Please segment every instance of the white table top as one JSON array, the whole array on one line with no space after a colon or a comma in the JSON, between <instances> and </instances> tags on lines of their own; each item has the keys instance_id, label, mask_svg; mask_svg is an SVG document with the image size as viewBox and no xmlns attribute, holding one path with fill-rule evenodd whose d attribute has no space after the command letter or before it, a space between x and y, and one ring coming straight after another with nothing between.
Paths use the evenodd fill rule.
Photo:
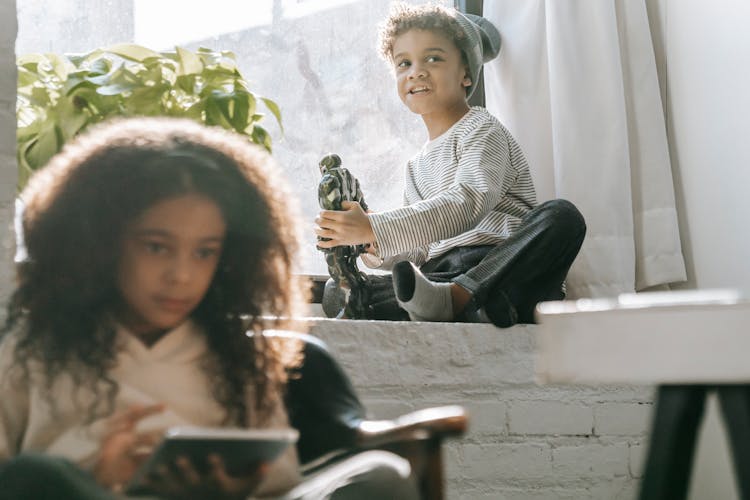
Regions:
<instances>
[{"instance_id":1,"label":"white table top","mask_svg":"<svg viewBox=\"0 0 750 500\"><path fill-rule=\"evenodd\" d=\"M537 308L539 330L536 372L540 383L603 384L721 383L750 383L750 302L734 290L707 290L703 291L648 293L623 295L616 299L590 299L541 303Z\"/></svg>"}]
</instances>

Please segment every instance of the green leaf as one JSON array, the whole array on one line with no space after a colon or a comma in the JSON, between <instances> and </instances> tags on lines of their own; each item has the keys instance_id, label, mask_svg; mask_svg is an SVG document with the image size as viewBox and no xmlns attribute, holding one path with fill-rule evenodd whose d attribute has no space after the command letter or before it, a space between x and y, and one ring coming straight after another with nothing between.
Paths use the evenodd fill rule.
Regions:
<instances>
[{"instance_id":1,"label":"green leaf","mask_svg":"<svg viewBox=\"0 0 750 500\"><path fill-rule=\"evenodd\" d=\"M34 86L31 91L27 96L31 105L46 108L54 106L55 99L53 98L53 94L56 94L57 89Z\"/></svg>"},{"instance_id":2,"label":"green leaf","mask_svg":"<svg viewBox=\"0 0 750 500\"><path fill-rule=\"evenodd\" d=\"M125 106L125 110L128 115L136 115L155 116L168 114L163 105L165 95L171 88L167 85L156 85L148 87L140 87L134 90L130 96L124 102Z\"/></svg>"},{"instance_id":3,"label":"green leaf","mask_svg":"<svg viewBox=\"0 0 750 500\"><path fill-rule=\"evenodd\" d=\"M47 58L42 54L28 54L26 55L22 55L17 57L17 65L20 66L32 65L36 65L40 63L47 62Z\"/></svg>"},{"instance_id":4,"label":"green leaf","mask_svg":"<svg viewBox=\"0 0 750 500\"><path fill-rule=\"evenodd\" d=\"M56 130L54 124L48 123L41 131L36 140L31 142L24 155L30 167L36 169L43 167L48 162L51 157L59 151L60 147Z\"/></svg>"},{"instance_id":5,"label":"green leaf","mask_svg":"<svg viewBox=\"0 0 750 500\"><path fill-rule=\"evenodd\" d=\"M92 76L87 76L83 79L97 86L104 86L110 84L117 79L119 74L120 74L124 71L123 64L118 64L118 65L111 67L109 72L104 74L95 74Z\"/></svg>"},{"instance_id":6,"label":"green leaf","mask_svg":"<svg viewBox=\"0 0 750 500\"><path fill-rule=\"evenodd\" d=\"M251 136L254 142L264 147L269 153L272 152L271 138L270 137L265 129L258 125L254 125Z\"/></svg>"},{"instance_id":7,"label":"green leaf","mask_svg":"<svg viewBox=\"0 0 750 500\"><path fill-rule=\"evenodd\" d=\"M72 76L68 78L64 85L62 89L62 94L69 95L73 93L82 86L94 87L91 83L85 79L85 73L80 76Z\"/></svg>"},{"instance_id":8,"label":"green leaf","mask_svg":"<svg viewBox=\"0 0 750 500\"><path fill-rule=\"evenodd\" d=\"M254 117L257 109L257 104L256 97L254 94L242 91L244 92L236 92L237 96L238 95L246 96L246 108L245 113L250 117Z\"/></svg>"},{"instance_id":9,"label":"green leaf","mask_svg":"<svg viewBox=\"0 0 750 500\"><path fill-rule=\"evenodd\" d=\"M137 87L137 85L125 82L121 83L117 83L110 85L101 86L96 89L96 92L101 95L114 95L123 94L132 90Z\"/></svg>"},{"instance_id":10,"label":"green leaf","mask_svg":"<svg viewBox=\"0 0 750 500\"><path fill-rule=\"evenodd\" d=\"M102 57L100 57L91 62L88 63L88 73L95 75L102 75L106 74L110 72L112 67L112 60Z\"/></svg>"},{"instance_id":11,"label":"green leaf","mask_svg":"<svg viewBox=\"0 0 750 500\"><path fill-rule=\"evenodd\" d=\"M74 69L74 66L70 63L68 59L62 56L55 54L49 54L48 59L51 65L52 70L57 77L62 80L66 79L68 75L69 69Z\"/></svg>"},{"instance_id":12,"label":"green leaf","mask_svg":"<svg viewBox=\"0 0 750 500\"><path fill-rule=\"evenodd\" d=\"M223 57L221 53L218 53L210 49L204 47L200 47L196 53L201 59L206 66L216 65L220 62Z\"/></svg>"},{"instance_id":13,"label":"green leaf","mask_svg":"<svg viewBox=\"0 0 750 500\"><path fill-rule=\"evenodd\" d=\"M245 93L237 93L229 104L229 117L235 131L242 133L246 130L249 124L248 120L251 113L249 112L250 102L250 95ZM254 99L252 105L254 108Z\"/></svg>"},{"instance_id":14,"label":"green leaf","mask_svg":"<svg viewBox=\"0 0 750 500\"><path fill-rule=\"evenodd\" d=\"M161 58L159 53L145 47L135 44L118 44L120 45L115 45L105 48L104 51L114 54L128 60L140 62L150 57Z\"/></svg>"},{"instance_id":15,"label":"green leaf","mask_svg":"<svg viewBox=\"0 0 750 500\"><path fill-rule=\"evenodd\" d=\"M65 142L93 124L114 116L170 116L190 118L208 125L219 126L246 135L249 139L270 151L272 141L267 131L257 123L263 119L263 114L258 112L258 99L262 101L281 126L281 112L274 101L254 94L238 69L235 53L201 48L194 52L178 46L174 51L157 52L135 44L122 44L93 50L86 54L30 54L17 56L18 88L16 106L19 187L23 186L31 172L45 165Z\"/></svg>"},{"instance_id":16,"label":"green leaf","mask_svg":"<svg viewBox=\"0 0 750 500\"><path fill-rule=\"evenodd\" d=\"M18 87L25 87L33 84L38 81L38 76L33 72L24 67L18 67Z\"/></svg>"},{"instance_id":17,"label":"green leaf","mask_svg":"<svg viewBox=\"0 0 750 500\"><path fill-rule=\"evenodd\" d=\"M261 99L274 116L282 132L284 131L282 121L281 112L278 106L275 102L270 99L261 96Z\"/></svg>"},{"instance_id":18,"label":"green leaf","mask_svg":"<svg viewBox=\"0 0 750 500\"><path fill-rule=\"evenodd\" d=\"M199 74L203 68L203 64L200 57L186 49L180 47L176 47L177 55L179 56L180 70L178 74L182 75L195 74Z\"/></svg>"},{"instance_id":19,"label":"green leaf","mask_svg":"<svg viewBox=\"0 0 750 500\"><path fill-rule=\"evenodd\" d=\"M175 86L180 90L186 93L191 93L195 92L196 86L198 82L198 76L193 74L189 75L178 75L175 82Z\"/></svg>"},{"instance_id":20,"label":"green leaf","mask_svg":"<svg viewBox=\"0 0 750 500\"><path fill-rule=\"evenodd\" d=\"M18 149L19 153L17 158L18 186L19 191L24 187L35 170L31 167L26 159L26 151L34 143L30 141L25 143L19 144Z\"/></svg>"},{"instance_id":21,"label":"green leaf","mask_svg":"<svg viewBox=\"0 0 750 500\"><path fill-rule=\"evenodd\" d=\"M80 113L80 105L76 102L78 98L74 95L68 95L62 97L59 102L57 108L58 119L56 120L59 137L61 144L69 140L85 127L89 119L89 115L85 113Z\"/></svg>"},{"instance_id":22,"label":"green leaf","mask_svg":"<svg viewBox=\"0 0 750 500\"><path fill-rule=\"evenodd\" d=\"M232 124L227 119L226 115L222 109L222 105L221 102L214 98L207 100L205 106L205 121L207 125L217 125L229 130L233 129Z\"/></svg>"}]
</instances>

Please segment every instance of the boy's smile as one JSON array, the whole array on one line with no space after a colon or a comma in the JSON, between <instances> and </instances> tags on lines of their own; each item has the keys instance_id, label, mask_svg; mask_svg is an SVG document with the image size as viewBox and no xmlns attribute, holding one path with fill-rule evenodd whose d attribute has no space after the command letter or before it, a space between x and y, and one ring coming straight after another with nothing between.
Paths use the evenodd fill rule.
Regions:
<instances>
[{"instance_id":1,"label":"boy's smile","mask_svg":"<svg viewBox=\"0 0 750 500\"><path fill-rule=\"evenodd\" d=\"M411 111L421 115L432 139L449 128L469 110L466 100L466 87L470 82L460 51L450 39L438 33L427 30L413 29L398 36L393 43L393 59L397 80L397 87L400 98Z\"/></svg>"}]
</instances>

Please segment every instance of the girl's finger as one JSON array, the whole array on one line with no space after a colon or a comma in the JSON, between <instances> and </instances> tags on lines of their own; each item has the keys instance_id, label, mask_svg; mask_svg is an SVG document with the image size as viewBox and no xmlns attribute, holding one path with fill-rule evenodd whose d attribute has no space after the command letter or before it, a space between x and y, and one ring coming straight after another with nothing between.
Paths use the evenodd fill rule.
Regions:
<instances>
[{"instance_id":1,"label":"girl's finger","mask_svg":"<svg viewBox=\"0 0 750 500\"><path fill-rule=\"evenodd\" d=\"M220 456L213 454L208 457L211 468L211 477L221 486L224 491L236 493L243 493L248 495L256 489L264 477L268 468L268 464L264 463L255 464L247 470L235 475L230 475L227 471L223 461Z\"/></svg>"},{"instance_id":2,"label":"girl's finger","mask_svg":"<svg viewBox=\"0 0 750 500\"><path fill-rule=\"evenodd\" d=\"M201 482L202 478L200 474L196 469L188 457L180 456L175 461L175 465L179 471L185 483L196 486Z\"/></svg>"},{"instance_id":3,"label":"girl's finger","mask_svg":"<svg viewBox=\"0 0 750 500\"><path fill-rule=\"evenodd\" d=\"M164 433L160 430L155 430L151 431L141 432L135 435L131 447L131 455L135 458L139 460L150 455L158 443L162 440Z\"/></svg>"},{"instance_id":4,"label":"girl's finger","mask_svg":"<svg viewBox=\"0 0 750 500\"><path fill-rule=\"evenodd\" d=\"M147 477L147 484L163 493L166 493L174 490L178 481L174 474L167 465L161 464L154 469Z\"/></svg>"},{"instance_id":5,"label":"girl's finger","mask_svg":"<svg viewBox=\"0 0 750 500\"><path fill-rule=\"evenodd\" d=\"M134 423L148 416L163 412L165 408L164 404L160 403L156 404L142 406L138 407L132 407L130 412L129 417Z\"/></svg>"}]
</instances>

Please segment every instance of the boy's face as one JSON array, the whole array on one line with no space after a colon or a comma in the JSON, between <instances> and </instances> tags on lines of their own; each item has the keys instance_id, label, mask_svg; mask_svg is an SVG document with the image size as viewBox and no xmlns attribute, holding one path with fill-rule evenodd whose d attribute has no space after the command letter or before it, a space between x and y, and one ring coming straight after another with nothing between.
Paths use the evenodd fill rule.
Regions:
<instances>
[{"instance_id":1,"label":"boy's face","mask_svg":"<svg viewBox=\"0 0 750 500\"><path fill-rule=\"evenodd\" d=\"M398 36L393 43L393 59L397 80L397 88L400 98L412 112L422 115L439 114L466 105L466 85L471 83L459 50L452 40L438 33L426 30L412 29Z\"/></svg>"},{"instance_id":2,"label":"boy's face","mask_svg":"<svg viewBox=\"0 0 750 500\"><path fill-rule=\"evenodd\" d=\"M134 334L145 340L157 340L161 333L182 323L202 300L211 283L219 261L226 232L226 225L219 207L207 197L197 194L186 194L163 200L151 206L126 226L118 270L118 286L121 297L121 304L117 311L118 319Z\"/></svg>"}]
</instances>

